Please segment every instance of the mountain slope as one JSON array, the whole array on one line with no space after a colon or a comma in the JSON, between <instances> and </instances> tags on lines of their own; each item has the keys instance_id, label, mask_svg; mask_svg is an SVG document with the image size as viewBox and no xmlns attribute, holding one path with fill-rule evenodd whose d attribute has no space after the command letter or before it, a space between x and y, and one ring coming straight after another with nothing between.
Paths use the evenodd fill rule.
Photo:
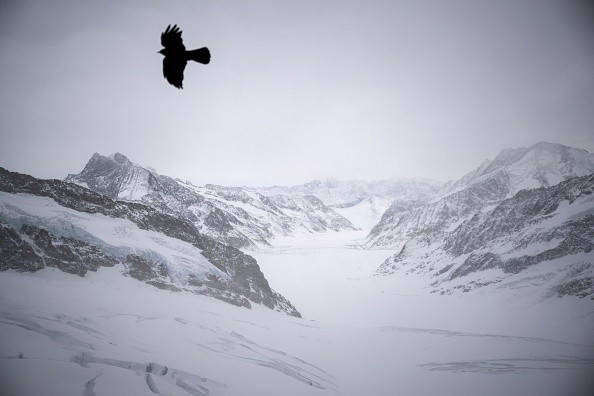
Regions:
<instances>
[{"instance_id":1,"label":"mountain slope","mask_svg":"<svg viewBox=\"0 0 594 396\"><path fill-rule=\"evenodd\" d=\"M329 230L355 229L350 222L312 197L268 197L236 187L226 187L210 185L201 187L162 175L151 169L134 164L122 154L116 153L107 158L95 153L80 174L67 176L66 181L87 187L110 198L143 203L169 213L175 213L192 222L201 232L227 244L240 248L249 248L269 244L271 239L278 235L288 235L301 232L323 232Z\"/></svg>"},{"instance_id":2,"label":"mountain slope","mask_svg":"<svg viewBox=\"0 0 594 396\"><path fill-rule=\"evenodd\" d=\"M476 215L461 224L443 239L431 243L426 240L412 239L406 242L399 252L384 262L377 271L381 274L392 274L398 272L424 274L432 278L435 291L450 292L456 289L468 291L481 286L494 285L498 288L537 286L550 295L594 296L592 277L594 266L594 175L573 178L552 187L521 191L513 197L505 200L491 210Z\"/></svg>"},{"instance_id":3,"label":"mountain slope","mask_svg":"<svg viewBox=\"0 0 594 396\"><path fill-rule=\"evenodd\" d=\"M373 228L380 220L384 212L395 202L401 205L411 206L416 203L424 201L433 196L443 185L442 183L425 179L412 179L396 178L394 179L370 182L358 181L318 180L300 185L286 187L280 186L264 187L252 190L257 191L265 195L280 194L287 196L304 195L315 196L342 216L347 219L358 228L367 232Z\"/></svg>"},{"instance_id":4,"label":"mountain slope","mask_svg":"<svg viewBox=\"0 0 594 396\"><path fill-rule=\"evenodd\" d=\"M506 186L509 190L505 198L513 197L519 190L552 186L570 178L588 175L594 171L594 155L584 150L563 145L545 142L540 142L527 148L506 149L501 152L491 161L487 160L483 164L440 192L442 196L459 190L468 188L474 184L480 183L486 179L504 178L508 181Z\"/></svg>"},{"instance_id":5,"label":"mountain slope","mask_svg":"<svg viewBox=\"0 0 594 396\"><path fill-rule=\"evenodd\" d=\"M141 204L116 201L77 185L56 180L41 180L0 168L0 255L2 259L0 270L35 271L45 267L56 267L63 271L83 276L89 271L94 271L99 267L122 266L125 274L158 287L176 291L184 290L199 294L205 294L236 305L248 307L255 303L296 316L300 315L286 298L271 290L255 259L230 246L225 245L199 233L191 223Z\"/></svg>"},{"instance_id":6,"label":"mountain slope","mask_svg":"<svg viewBox=\"0 0 594 396\"><path fill-rule=\"evenodd\" d=\"M458 181L444 188L439 197L421 206L411 207L392 205L369 235L367 241L369 246L393 247L397 252L379 267L377 274L415 273L427 278L435 291L450 293L456 290L468 291L478 287L498 288L536 286L548 295L575 295L583 297L593 295L591 278L594 242L594 200L592 196L594 180L594 156L584 151L558 145L540 143L527 149L505 150L492 161L487 161ZM539 188L521 189L539 183Z\"/></svg>"},{"instance_id":7,"label":"mountain slope","mask_svg":"<svg viewBox=\"0 0 594 396\"><path fill-rule=\"evenodd\" d=\"M247 222L255 224L262 233L268 235L272 238L277 235L285 236L297 233L315 233L329 231L351 230L355 229L352 223L342 216L322 203L319 199L311 195L303 196L294 196L280 195L266 196L237 187L229 187L213 185L207 185L203 187L196 187L189 184L183 185L200 194L219 208L234 213Z\"/></svg>"},{"instance_id":8,"label":"mountain slope","mask_svg":"<svg viewBox=\"0 0 594 396\"><path fill-rule=\"evenodd\" d=\"M393 204L394 200L387 197L374 196L364 199L360 202L348 207L338 207L334 209L335 211L351 221L356 227L368 232L378 223L387 209Z\"/></svg>"},{"instance_id":9,"label":"mountain slope","mask_svg":"<svg viewBox=\"0 0 594 396\"><path fill-rule=\"evenodd\" d=\"M541 142L528 148L510 149L503 150L493 161L486 161L477 168L455 182L447 185L428 203L412 208L396 204L386 212L378 224L373 228L368 237L368 246L389 246L399 248L409 238L420 236L440 237L456 228L460 224L477 213L488 209L513 196L522 189L553 186L564 180L574 177L584 176L594 172L594 155L582 150L558 144Z\"/></svg>"}]
</instances>

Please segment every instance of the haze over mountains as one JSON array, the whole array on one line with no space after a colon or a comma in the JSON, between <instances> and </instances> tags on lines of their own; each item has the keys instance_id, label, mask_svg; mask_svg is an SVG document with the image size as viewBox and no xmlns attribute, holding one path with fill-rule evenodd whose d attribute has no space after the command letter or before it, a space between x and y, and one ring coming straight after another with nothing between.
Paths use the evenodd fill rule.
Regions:
<instances>
[{"instance_id":1,"label":"haze over mountains","mask_svg":"<svg viewBox=\"0 0 594 396\"><path fill-rule=\"evenodd\" d=\"M444 184L440 182L426 179L414 178L393 178L395 179L370 182L360 181L317 180L305 184L285 187L281 186L264 187L253 190L266 195L279 194L294 196L299 195L311 195L318 198L338 213L350 220L355 226L364 230L369 230L378 223L386 209L391 205L396 202L402 205L410 205L433 196Z\"/></svg>"},{"instance_id":2,"label":"haze over mountains","mask_svg":"<svg viewBox=\"0 0 594 396\"><path fill-rule=\"evenodd\" d=\"M415 178L393 178L395 179L369 182L361 181L341 181L333 179L325 180L318 180L299 185L285 187L281 186L263 187L256 190L270 194L297 195L312 195L317 197L330 207L341 208L354 206L367 199L379 197L397 200L415 201L431 195L441 187L443 183L427 179Z\"/></svg>"}]
</instances>

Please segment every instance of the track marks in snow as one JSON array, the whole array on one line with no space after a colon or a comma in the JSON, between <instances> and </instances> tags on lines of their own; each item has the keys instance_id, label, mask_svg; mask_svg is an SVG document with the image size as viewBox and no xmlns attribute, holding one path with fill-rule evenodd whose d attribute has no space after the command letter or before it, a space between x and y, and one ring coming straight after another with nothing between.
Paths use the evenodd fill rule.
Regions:
<instances>
[{"instance_id":1,"label":"track marks in snow","mask_svg":"<svg viewBox=\"0 0 594 396\"><path fill-rule=\"evenodd\" d=\"M158 375L163 375L167 374L168 370L168 366L164 366L154 363L149 363L149 364L146 369L146 372L150 373L154 373Z\"/></svg>"},{"instance_id":2,"label":"track marks in snow","mask_svg":"<svg viewBox=\"0 0 594 396\"><path fill-rule=\"evenodd\" d=\"M88 353L83 353L72 356L71 361L85 368L90 368L98 365L109 366L129 371L134 375L144 375L146 384L151 393L162 395L163 394L159 389L159 383L169 388L174 387L180 388L192 396L197 395L214 395L221 394L228 386L222 383L190 373L153 362L149 363L145 363L125 360L111 359L94 356Z\"/></svg>"},{"instance_id":3,"label":"track marks in snow","mask_svg":"<svg viewBox=\"0 0 594 396\"><path fill-rule=\"evenodd\" d=\"M85 383L84 388L82 395L83 396L96 396L96 393L94 392L95 384L95 380L102 374L100 374Z\"/></svg>"},{"instance_id":4,"label":"track marks in snow","mask_svg":"<svg viewBox=\"0 0 594 396\"><path fill-rule=\"evenodd\" d=\"M207 350L220 354L225 355L229 358L242 360L266 368L271 369L305 384L318 389L331 389L337 391L338 387L333 381L333 376L329 373L314 365L304 360L273 348L261 345L234 331L231 331L230 338L223 338L219 337L217 342L211 343L207 345L195 344L198 346Z\"/></svg>"},{"instance_id":5,"label":"track marks in snow","mask_svg":"<svg viewBox=\"0 0 594 396\"><path fill-rule=\"evenodd\" d=\"M82 325L71 320L67 320L69 321L66 321L66 324L77 329L85 332L89 334L95 334L104 337L105 335L98 331L94 329L84 325Z\"/></svg>"},{"instance_id":6,"label":"track marks in snow","mask_svg":"<svg viewBox=\"0 0 594 396\"><path fill-rule=\"evenodd\" d=\"M461 373L464 372L470 372L492 374L499 374L536 371L575 370L594 371L594 359L585 358L570 356L539 356L541 357L525 358L493 359L481 360L446 362L439 363L433 362L422 364L420 366L430 371L441 371Z\"/></svg>"},{"instance_id":7,"label":"track marks in snow","mask_svg":"<svg viewBox=\"0 0 594 396\"><path fill-rule=\"evenodd\" d=\"M156 394L162 395L161 394L156 385L150 373L146 373L145 380L146 378L147 387L148 385L150 391Z\"/></svg>"},{"instance_id":8,"label":"track marks in snow","mask_svg":"<svg viewBox=\"0 0 594 396\"><path fill-rule=\"evenodd\" d=\"M45 361L51 363L70 363L95 372L99 369L101 373L81 384L83 389L80 395L85 396L97 396L101 385L110 384L115 378L121 381L124 377L133 382L137 376L142 375L146 384L146 391L141 394L149 394L170 395L172 390L174 394L187 394L193 396L211 396L224 395L228 386L224 384L210 379L155 363L146 363L97 357L87 353L81 353L72 356L69 362L59 359L24 357L20 358L25 362L30 361ZM113 368L126 371L130 376L114 375ZM13 356L0 359L15 359ZM161 392L161 385L166 390Z\"/></svg>"},{"instance_id":9,"label":"track marks in snow","mask_svg":"<svg viewBox=\"0 0 594 396\"><path fill-rule=\"evenodd\" d=\"M594 372L594 358L581 356L559 355L553 354L551 355L502 357L486 359L479 359L424 363L417 365L429 371L437 371L459 373L476 373L499 374L529 372L567 370L574 370L590 372ZM495 341L508 343L513 342L519 342L523 345L533 344L540 345L539 350L544 346L552 347L567 346L577 347L579 350L592 349L592 345L575 344L543 338L462 332L439 329L390 326L379 328L381 332L421 333L434 335L440 337L473 337L485 342Z\"/></svg>"},{"instance_id":10,"label":"track marks in snow","mask_svg":"<svg viewBox=\"0 0 594 396\"><path fill-rule=\"evenodd\" d=\"M33 332L46 336L51 340L59 344L69 348L76 347L88 349L93 349L93 344L79 340L66 332L49 329L33 321L9 315L2 315L2 319L0 323L21 328Z\"/></svg>"},{"instance_id":11,"label":"track marks in snow","mask_svg":"<svg viewBox=\"0 0 594 396\"><path fill-rule=\"evenodd\" d=\"M270 331L272 330L268 327L263 326L249 321L236 319L234 321L236 322L249 324L249 325L260 328L266 330Z\"/></svg>"},{"instance_id":12,"label":"track marks in snow","mask_svg":"<svg viewBox=\"0 0 594 396\"><path fill-rule=\"evenodd\" d=\"M118 317L127 316L135 318L136 323L139 323L145 321L156 320L160 318L156 317L148 317L140 315L132 314L122 313L120 314L104 315L103 318L110 319Z\"/></svg>"},{"instance_id":13,"label":"track marks in snow","mask_svg":"<svg viewBox=\"0 0 594 396\"><path fill-rule=\"evenodd\" d=\"M448 337L473 337L493 339L510 340L541 342L569 345L579 345L577 344L572 344L567 342L542 338L516 336L478 333L473 333L453 331L441 329L420 328L393 326L380 327L380 332L402 332L425 333Z\"/></svg>"},{"instance_id":14,"label":"track marks in snow","mask_svg":"<svg viewBox=\"0 0 594 396\"><path fill-rule=\"evenodd\" d=\"M180 378L178 378L176 382L177 386L183 389L188 393L193 396L207 396L211 395L209 389L198 385L194 385L197 386L196 388L191 386L185 382Z\"/></svg>"},{"instance_id":15,"label":"track marks in snow","mask_svg":"<svg viewBox=\"0 0 594 396\"><path fill-rule=\"evenodd\" d=\"M0 316L0 323L36 333L46 337L66 350L78 351L68 359L67 357L52 359L21 354L14 356L0 357L2 359L20 359L32 361L37 361L41 360L74 364L86 369L95 369L101 366L124 370L134 376L143 375L149 392L156 394L168 394L170 389L179 389L182 393L194 396L222 394L228 386L222 383L190 373L153 362L147 363L128 360L113 359L95 356L96 348L92 343L83 341L84 337L96 337L98 342L108 342L103 334L89 326L94 323L85 318L76 319L62 314L47 317L38 315L26 315L2 312ZM101 373L90 379L83 384L82 396L96 396L99 379L106 383L110 381L108 370L101 369ZM134 318L136 323L148 320L159 319L155 317L145 317L137 315L118 314L107 317L128 316ZM160 391L162 385L165 390L164 393Z\"/></svg>"}]
</instances>

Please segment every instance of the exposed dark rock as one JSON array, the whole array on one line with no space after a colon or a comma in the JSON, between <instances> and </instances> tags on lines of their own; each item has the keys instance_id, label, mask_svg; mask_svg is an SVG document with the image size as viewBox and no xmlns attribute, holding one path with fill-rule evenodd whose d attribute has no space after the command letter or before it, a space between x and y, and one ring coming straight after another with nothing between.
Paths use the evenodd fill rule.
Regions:
<instances>
[{"instance_id":1,"label":"exposed dark rock","mask_svg":"<svg viewBox=\"0 0 594 396\"><path fill-rule=\"evenodd\" d=\"M20 234L11 228L3 224L0 224L0 271L5 271L11 269L23 272L34 272L44 267L43 259L37 255L31 245L23 240Z\"/></svg>"},{"instance_id":2,"label":"exposed dark rock","mask_svg":"<svg viewBox=\"0 0 594 396\"><path fill-rule=\"evenodd\" d=\"M581 298L590 296L594 300L594 286L592 277L584 277L580 279L574 279L555 287L554 291L555 291L560 298L566 295L570 295L577 296Z\"/></svg>"},{"instance_id":3,"label":"exposed dark rock","mask_svg":"<svg viewBox=\"0 0 594 396\"><path fill-rule=\"evenodd\" d=\"M70 238L56 237L52 235L45 229L29 225L23 225L19 233L5 225L0 224L0 270L14 269L25 272L33 272L45 267L54 267L66 272L83 276L89 271L95 271L101 266L114 266L119 260L108 256L95 247L84 242Z\"/></svg>"},{"instance_id":4,"label":"exposed dark rock","mask_svg":"<svg viewBox=\"0 0 594 396\"><path fill-rule=\"evenodd\" d=\"M139 255L131 254L125 258L124 263L126 270L126 274L138 280L145 281L165 280L168 276L165 264L152 262Z\"/></svg>"}]
</instances>

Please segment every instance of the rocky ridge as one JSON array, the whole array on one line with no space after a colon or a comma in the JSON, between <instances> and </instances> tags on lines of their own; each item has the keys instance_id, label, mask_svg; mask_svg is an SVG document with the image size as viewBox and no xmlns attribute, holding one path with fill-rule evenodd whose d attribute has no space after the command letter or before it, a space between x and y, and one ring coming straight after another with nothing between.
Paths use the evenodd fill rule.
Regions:
<instances>
[{"instance_id":1,"label":"rocky ridge","mask_svg":"<svg viewBox=\"0 0 594 396\"><path fill-rule=\"evenodd\" d=\"M307 196L286 197L282 196L267 196L238 187L227 187L211 185L200 187L159 174L152 169L136 165L123 155L118 153L106 157L95 153L80 174L68 176L65 180L88 188L113 199L144 203L167 213L174 214L193 223L202 233L226 244L239 248L252 248L269 245L276 235L289 235L300 232L313 233L331 230L336 231L355 228L349 221L326 206L315 197Z\"/></svg>"}]
</instances>

